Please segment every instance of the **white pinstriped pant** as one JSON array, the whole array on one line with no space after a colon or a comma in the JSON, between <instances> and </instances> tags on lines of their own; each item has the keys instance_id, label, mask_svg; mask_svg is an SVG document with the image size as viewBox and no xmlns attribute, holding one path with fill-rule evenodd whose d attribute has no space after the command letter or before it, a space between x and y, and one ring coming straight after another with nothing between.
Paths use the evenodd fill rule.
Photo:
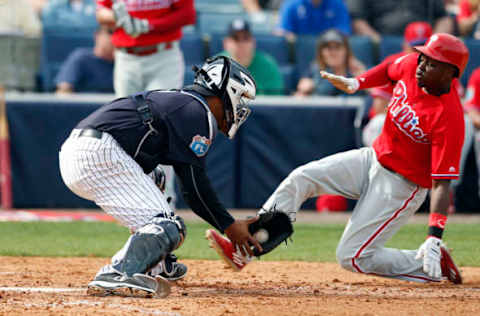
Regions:
<instances>
[{"instance_id":1,"label":"white pinstriped pant","mask_svg":"<svg viewBox=\"0 0 480 316\"><path fill-rule=\"evenodd\" d=\"M104 132L101 139L84 136L78 136L80 130L75 129L63 145L59 154L61 176L68 188L80 197L93 201L107 213L111 215L124 225L133 230L140 228L149 222L151 218L161 213L168 217L174 215L165 197L155 184L152 178L144 173L142 168L125 152L112 136Z\"/></svg>"},{"instance_id":2,"label":"white pinstriped pant","mask_svg":"<svg viewBox=\"0 0 480 316\"><path fill-rule=\"evenodd\" d=\"M431 278L423 272L423 261L415 259L416 250L402 250L383 247L385 243L400 229L417 210L425 199L428 190L417 185L407 180L401 176L386 169L378 162L374 149L370 147L357 149L333 155L296 168L279 186L263 206L267 211L275 206L278 210L295 212L288 215L293 218L305 200L323 194L334 194L358 200L351 217L344 231L336 252L338 262L346 269L355 272L372 274L380 276L419 282L438 281Z\"/></svg>"}]
</instances>

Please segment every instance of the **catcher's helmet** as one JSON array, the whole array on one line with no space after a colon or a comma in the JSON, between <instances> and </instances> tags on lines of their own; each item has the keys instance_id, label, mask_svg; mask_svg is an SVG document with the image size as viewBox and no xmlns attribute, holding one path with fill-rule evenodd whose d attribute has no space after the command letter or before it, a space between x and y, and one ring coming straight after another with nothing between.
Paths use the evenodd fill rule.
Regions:
<instances>
[{"instance_id":1,"label":"catcher's helmet","mask_svg":"<svg viewBox=\"0 0 480 316\"><path fill-rule=\"evenodd\" d=\"M469 56L469 52L465 44L458 38L452 35L444 33L439 33L432 35L424 46L415 46L415 49L427 56L436 60L454 65L458 70L457 78L461 76L467 64Z\"/></svg>"},{"instance_id":2,"label":"catcher's helmet","mask_svg":"<svg viewBox=\"0 0 480 316\"><path fill-rule=\"evenodd\" d=\"M222 100L228 129L228 136L231 140L240 126L247 118L251 111L248 107L248 101L255 99L256 93L256 85L255 81L247 69L227 56L219 56L207 60L201 68L194 67L195 74L194 83L192 88L196 91L204 95L217 96Z\"/></svg>"}]
</instances>

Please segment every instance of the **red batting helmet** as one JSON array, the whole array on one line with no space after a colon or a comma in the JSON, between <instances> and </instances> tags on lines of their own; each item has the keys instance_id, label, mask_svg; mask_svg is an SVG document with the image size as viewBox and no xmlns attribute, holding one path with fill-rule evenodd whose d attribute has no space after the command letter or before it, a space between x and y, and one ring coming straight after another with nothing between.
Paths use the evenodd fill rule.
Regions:
<instances>
[{"instance_id":1,"label":"red batting helmet","mask_svg":"<svg viewBox=\"0 0 480 316\"><path fill-rule=\"evenodd\" d=\"M432 35L424 46L415 46L415 49L427 56L433 59L453 65L459 70L458 77L461 76L467 64L469 56L469 51L463 42L455 36L444 33L438 33L433 35Z\"/></svg>"}]
</instances>

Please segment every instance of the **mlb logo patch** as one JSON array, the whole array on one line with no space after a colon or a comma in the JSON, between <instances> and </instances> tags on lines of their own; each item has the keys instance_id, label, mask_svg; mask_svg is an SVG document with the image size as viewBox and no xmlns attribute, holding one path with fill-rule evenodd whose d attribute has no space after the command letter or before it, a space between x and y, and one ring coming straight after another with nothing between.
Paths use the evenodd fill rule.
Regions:
<instances>
[{"instance_id":1,"label":"mlb logo patch","mask_svg":"<svg viewBox=\"0 0 480 316\"><path fill-rule=\"evenodd\" d=\"M199 157L204 156L207 152L211 143L211 141L207 138L203 136L197 135L195 135L192 139L192 141L190 145L191 150Z\"/></svg>"}]
</instances>

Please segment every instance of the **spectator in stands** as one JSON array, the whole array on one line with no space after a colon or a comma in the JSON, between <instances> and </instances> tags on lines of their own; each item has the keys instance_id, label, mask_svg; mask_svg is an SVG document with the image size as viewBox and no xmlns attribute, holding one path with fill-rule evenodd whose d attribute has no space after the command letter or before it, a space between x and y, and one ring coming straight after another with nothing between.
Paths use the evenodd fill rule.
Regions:
<instances>
[{"instance_id":1,"label":"spectator in stands","mask_svg":"<svg viewBox=\"0 0 480 316\"><path fill-rule=\"evenodd\" d=\"M318 95L330 96L347 95L346 93L336 88L328 81L321 78L320 71L324 70L335 74L350 77L359 75L365 71L365 67L360 61L356 59L350 47L348 37L335 29L330 29L323 33L319 38L316 47L316 56L310 67L301 78L298 84L295 95L299 96Z\"/></svg>"},{"instance_id":2,"label":"spectator in stands","mask_svg":"<svg viewBox=\"0 0 480 316\"><path fill-rule=\"evenodd\" d=\"M279 16L280 22L278 33L285 36L292 41L298 35L317 35L331 28L335 28L340 30L344 33L350 35L351 33L351 27L350 16L346 6L343 0L285 0L281 7Z\"/></svg>"},{"instance_id":3,"label":"spectator in stands","mask_svg":"<svg viewBox=\"0 0 480 316\"><path fill-rule=\"evenodd\" d=\"M48 0L28 0L28 2L33 9L37 16L40 17L43 9L46 5L48 2Z\"/></svg>"},{"instance_id":4,"label":"spectator in stands","mask_svg":"<svg viewBox=\"0 0 480 316\"><path fill-rule=\"evenodd\" d=\"M55 28L62 27L88 28L94 30L98 24L96 20L96 8L94 0L49 0L42 12L42 21L45 27L50 27Z\"/></svg>"},{"instance_id":5,"label":"spectator in stands","mask_svg":"<svg viewBox=\"0 0 480 316\"><path fill-rule=\"evenodd\" d=\"M370 36L374 42L380 42L382 35L401 35L408 24L414 21L426 21L433 25L435 32L454 33L454 19L447 14L443 0L420 1L418 0L385 0L381 1L375 0L348 0L347 2L353 22L353 29L355 34Z\"/></svg>"},{"instance_id":6,"label":"spectator in stands","mask_svg":"<svg viewBox=\"0 0 480 316\"><path fill-rule=\"evenodd\" d=\"M57 88L56 94L66 94L78 92L113 93L113 72L114 48L111 39L111 32L108 28L100 27L95 33L95 45L93 49L89 48L78 48L72 52L62 66L55 80Z\"/></svg>"},{"instance_id":7,"label":"spectator in stands","mask_svg":"<svg viewBox=\"0 0 480 316\"><path fill-rule=\"evenodd\" d=\"M7 90L30 91L35 90L35 73L38 67L38 57L40 53L40 39L42 31L42 26L32 7L24 0L4 0L0 2L0 84Z\"/></svg>"},{"instance_id":8,"label":"spectator in stands","mask_svg":"<svg viewBox=\"0 0 480 316\"><path fill-rule=\"evenodd\" d=\"M0 2L0 34L11 34L25 36L33 38L37 38L41 37L42 27L41 23L35 12L26 0L4 0Z\"/></svg>"},{"instance_id":9,"label":"spectator in stands","mask_svg":"<svg viewBox=\"0 0 480 316\"><path fill-rule=\"evenodd\" d=\"M235 19L229 24L227 36L224 39L223 44L225 50L220 54L229 56L248 69L255 80L257 85L257 95L278 95L284 93L284 81L279 66L273 57L263 52L256 50L256 44L255 39L251 32L249 23L242 19Z\"/></svg>"},{"instance_id":10,"label":"spectator in stands","mask_svg":"<svg viewBox=\"0 0 480 316\"><path fill-rule=\"evenodd\" d=\"M480 67L474 70L468 82L466 95L464 105L464 109L467 115L465 122L465 127L466 131L465 138L465 143L462 152L462 162L466 156L467 156L473 142L475 154L479 184L480 184ZM479 186L479 197L480 195L480 185Z\"/></svg>"},{"instance_id":11,"label":"spectator in stands","mask_svg":"<svg viewBox=\"0 0 480 316\"><path fill-rule=\"evenodd\" d=\"M465 36L471 36L476 39L480 39L480 25L479 21L480 9L480 0L460 0L459 7L459 11L457 17L458 26L460 35Z\"/></svg>"}]
</instances>

